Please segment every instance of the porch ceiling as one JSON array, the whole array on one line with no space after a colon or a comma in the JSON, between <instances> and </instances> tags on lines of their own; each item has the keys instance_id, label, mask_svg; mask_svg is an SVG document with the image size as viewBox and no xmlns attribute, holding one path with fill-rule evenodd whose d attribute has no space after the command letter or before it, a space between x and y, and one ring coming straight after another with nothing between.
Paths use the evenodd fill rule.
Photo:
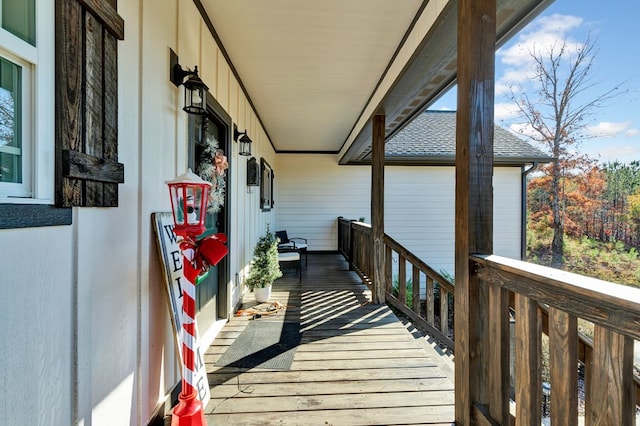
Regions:
<instances>
[{"instance_id":1,"label":"porch ceiling","mask_svg":"<svg viewBox=\"0 0 640 426\"><path fill-rule=\"evenodd\" d=\"M387 116L387 135L391 136L430 104L454 82L456 71L457 2L442 0L327 0L321 1L277 0L262 1L248 0L200 0L274 147L279 152L340 152L341 163L366 162L371 137L369 119L376 111L384 111ZM551 1L545 0L498 0L498 36L503 42L513 30L529 19Z\"/></svg>"}]
</instances>

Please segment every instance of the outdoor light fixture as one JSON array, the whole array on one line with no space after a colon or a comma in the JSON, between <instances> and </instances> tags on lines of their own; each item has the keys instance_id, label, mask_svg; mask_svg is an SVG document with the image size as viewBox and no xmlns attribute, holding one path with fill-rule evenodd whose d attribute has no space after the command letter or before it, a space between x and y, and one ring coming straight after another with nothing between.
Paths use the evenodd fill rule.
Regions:
<instances>
[{"instance_id":1,"label":"outdoor light fixture","mask_svg":"<svg viewBox=\"0 0 640 426\"><path fill-rule=\"evenodd\" d=\"M239 142L239 155L246 156L251 156L251 148L252 140L248 137L246 128L244 132L239 132L234 124L234 141Z\"/></svg>"},{"instance_id":2,"label":"outdoor light fixture","mask_svg":"<svg viewBox=\"0 0 640 426\"><path fill-rule=\"evenodd\" d=\"M206 114L206 100L208 88L204 82L198 77L198 66L195 66L193 71L188 70L184 70L178 62L177 55L171 50L170 65L171 63L170 74L170 79L172 83L178 87L182 84L185 88L184 97L184 105L183 110L191 114L202 115ZM188 76L187 82L183 80Z\"/></svg>"},{"instance_id":3,"label":"outdoor light fixture","mask_svg":"<svg viewBox=\"0 0 640 426\"><path fill-rule=\"evenodd\" d=\"M211 183L205 181L195 174L189 169L186 173L175 178L174 180L166 182L169 187L171 200L172 210L175 225L173 231L176 235L184 237L191 236L196 236L202 234L206 229L205 223L208 198Z\"/></svg>"}]
</instances>

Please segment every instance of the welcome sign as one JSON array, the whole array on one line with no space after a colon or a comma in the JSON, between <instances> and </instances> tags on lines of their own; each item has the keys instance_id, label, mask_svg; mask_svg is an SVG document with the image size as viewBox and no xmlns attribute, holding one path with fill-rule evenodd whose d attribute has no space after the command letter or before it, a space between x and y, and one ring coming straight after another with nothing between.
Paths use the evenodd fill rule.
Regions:
<instances>
[{"instance_id":1,"label":"welcome sign","mask_svg":"<svg viewBox=\"0 0 640 426\"><path fill-rule=\"evenodd\" d=\"M171 319L174 329L174 335L181 365L183 366L181 337L182 329L182 285L185 279L183 275L182 255L178 243L178 238L173 232L174 223L172 213L168 212L151 213L162 265L165 272L165 287L168 298ZM206 406L210 398L210 390L207 377L202 348L200 347L197 324L196 323L195 349L195 367L194 386L197 391L199 400Z\"/></svg>"}]
</instances>

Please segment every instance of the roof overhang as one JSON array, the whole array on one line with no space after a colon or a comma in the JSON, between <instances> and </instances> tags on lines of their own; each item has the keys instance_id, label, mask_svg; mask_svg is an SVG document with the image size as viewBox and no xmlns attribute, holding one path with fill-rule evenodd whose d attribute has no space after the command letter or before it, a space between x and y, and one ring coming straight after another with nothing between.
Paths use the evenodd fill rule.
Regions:
<instances>
[{"instance_id":1,"label":"roof overhang","mask_svg":"<svg viewBox=\"0 0 640 426\"><path fill-rule=\"evenodd\" d=\"M450 156L407 156L395 155L393 156L385 156L385 166L455 166L456 157ZM545 164L555 160L550 157L546 156L541 158L509 157L494 157L494 166L499 167L520 167L533 164Z\"/></svg>"},{"instance_id":2,"label":"roof overhang","mask_svg":"<svg viewBox=\"0 0 640 426\"><path fill-rule=\"evenodd\" d=\"M194 0L212 24L212 29L249 103L276 152L326 152L339 154L340 164L360 163L369 154L371 143L371 117L376 113L385 112L387 138L402 128L453 85L456 77L457 1L433 0L404 0L400 2L384 0L327 0L320 2L289 0L254 1L249 0ZM549 4L551 0L498 0L497 13L498 46ZM246 110L234 115L248 121Z\"/></svg>"},{"instance_id":3,"label":"roof overhang","mask_svg":"<svg viewBox=\"0 0 640 426\"><path fill-rule=\"evenodd\" d=\"M405 61L401 70L393 75L386 76L351 133L340 155L340 164L351 164L368 161L371 151L372 127L370 118L376 113L385 113L386 125L385 139L390 138L412 121L416 116L424 111L455 83L457 71L457 0L446 2L430 2L438 11L424 10L427 17L437 12L439 17L429 24L421 42L414 51L411 59ZM496 49L530 21L553 1L529 0L523 1L497 0L497 40ZM419 26L415 31L425 27Z\"/></svg>"}]
</instances>

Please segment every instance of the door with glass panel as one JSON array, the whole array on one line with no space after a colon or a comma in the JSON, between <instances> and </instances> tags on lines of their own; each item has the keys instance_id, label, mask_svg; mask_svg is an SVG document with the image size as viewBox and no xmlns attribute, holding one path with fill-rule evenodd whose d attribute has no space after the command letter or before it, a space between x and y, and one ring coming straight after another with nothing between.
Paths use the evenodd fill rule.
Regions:
<instances>
[{"instance_id":1,"label":"door with glass panel","mask_svg":"<svg viewBox=\"0 0 640 426\"><path fill-rule=\"evenodd\" d=\"M189 164L192 169L201 176L208 175L207 180L213 180L213 207L207 212L205 236L215 233L223 233L228 236L228 193L226 189L228 178L228 171L215 162L226 160L229 147L230 131L230 120L210 96L208 101L209 107L206 116L190 116L191 130ZM196 305L198 312L199 329L206 329L210 324L218 319L227 317L229 304L227 286L229 279L228 256L224 257L218 265L211 267L207 274L199 281L196 287Z\"/></svg>"}]
</instances>

